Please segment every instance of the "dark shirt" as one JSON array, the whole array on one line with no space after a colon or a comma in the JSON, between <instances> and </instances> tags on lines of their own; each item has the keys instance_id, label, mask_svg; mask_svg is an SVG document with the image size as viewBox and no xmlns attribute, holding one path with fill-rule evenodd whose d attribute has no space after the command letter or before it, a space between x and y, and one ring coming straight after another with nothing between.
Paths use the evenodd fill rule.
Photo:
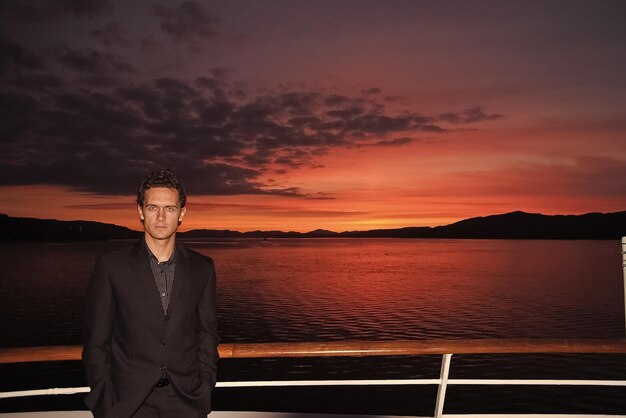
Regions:
<instances>
[{"instance_id":1,"label":"dark shirt","mask_svg":"<svg viewBox=\"0 0 626 418\"><path fill-rule=\"evenodd\" d=\"M173 285L175 270L175 258L176 250L174 250L169 260L160 263L157 258L152 253L146 244L146 248L150 262L151 267L162 305L164 314L167 314L169 304Z\"/></svg>"}]
</instances>

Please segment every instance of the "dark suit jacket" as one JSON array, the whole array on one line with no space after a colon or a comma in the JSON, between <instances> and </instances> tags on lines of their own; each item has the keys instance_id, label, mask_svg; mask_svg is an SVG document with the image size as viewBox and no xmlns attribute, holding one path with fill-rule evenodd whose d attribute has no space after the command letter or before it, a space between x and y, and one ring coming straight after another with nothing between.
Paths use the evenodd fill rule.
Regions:
<instances>
[{"instance_id":1,"label":"dark suit jacket","mask_svg":"<svg viewBox=\"0 0 626 418\"><path fill-rule=\"evenodd\" d=\"M87 381L92 390L84 400L96 418L129 418L143 402L164 373L183 400L200 411L210 412L211 394L216 382L216 370L218 357L217 346L218 342L216 312L216 278L213 260L176 244L176 266L172 292L167 315L164 314L146 251L146 242L142 239L134 245L99 257L88 287L85 313L83 359Z\"/></svg>"}]
</instances>

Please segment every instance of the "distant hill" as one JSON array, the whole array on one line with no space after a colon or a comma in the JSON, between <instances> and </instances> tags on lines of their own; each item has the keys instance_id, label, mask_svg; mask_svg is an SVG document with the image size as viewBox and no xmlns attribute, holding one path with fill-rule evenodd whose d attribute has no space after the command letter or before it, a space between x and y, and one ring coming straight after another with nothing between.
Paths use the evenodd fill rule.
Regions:
<instances>
[{"instance_id":1,"label":"distant hill","mask_svg":"<svg viewBox=\"0 0 626 418\"><path fill-rule=\"evenodd\" d=\"M592 213L581 215L550 215L534 214L517 211L511 213L466 219L449 225L433 227L407 227L395 229L381 229L362 231L348 231L339 233L320 229L305 233L274 231L258 231L241 233L236 231L196 230L180 234L183 238L285 238L296 237L309 238L332 237L425 238L503 239L618 239L626 234L626 212L606 213Z\"/></svg>"},{"instance_id":2,"label":"distant hill","mask_svg":"<svg viewBox=\"0 0 626 418\"><path fill-rule=\"evenodd\" d=\"M1 234L0 241L9 241L13 242L20 241L87 241L136 238L142 236L142 232L115 225L97 222L87 221L65 221L29 218L10 217L4 214L0 214L0 228Z\"/></svg>"},{"instance_id":3,"label":"distant hill","mask_svg":"<svg viewBox=\"0 0 626 418\"><path fill-rule=\"evenodd\" d=\"M409 227L394 229L382 229L363 231L348 231L339 233L320 229L304 233L276 231L261 231L241 232L229 230L194 230L178 234L182 238L191 239L224 238L319 238L332 237L425 238L507 239L618 239L626 234L626 212L604 213L590 213L582 215L550 215L534 214L517 211L511 213L466 219L449 225L433 227ZM142 232L110 224L86 221L64 221L27 218L15 218L0 214L0 241L65 241L121 239L141 237Z\"/></svg>"},{"instance_id":4,"label":"distant hill","mask_svg":"<svg viewBox=\"0 0 626 418\"><path fill-rule=\"evenodd\" d=\"M580 215L550 215L534 214L517 211L511 213L466 219L449 225L433 228L434 237L461 238L526 239L618 239L626 234L626 212L606 213L591 213Z\"/></svg>"}]
</instances>

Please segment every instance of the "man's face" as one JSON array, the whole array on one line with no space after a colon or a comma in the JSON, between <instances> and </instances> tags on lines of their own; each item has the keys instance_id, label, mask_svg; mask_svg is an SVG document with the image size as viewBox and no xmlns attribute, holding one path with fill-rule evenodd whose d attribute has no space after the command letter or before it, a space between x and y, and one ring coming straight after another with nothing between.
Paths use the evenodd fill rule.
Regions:
<instances>
[{"instance_id":1,"label":"man's face","mask_svg":"<svg viewBox=\"0 0 626 418\"><path fill-rule=\"evenodd\" d=\"M155 187L145 191L143 208L138 205L139 214L144 226L145 232L154 239L161 240L170 238L175 233L180 222L182 222L186 209L180 207L178 192L176 190L163 187Z\"/></svg>"}]
</instances>

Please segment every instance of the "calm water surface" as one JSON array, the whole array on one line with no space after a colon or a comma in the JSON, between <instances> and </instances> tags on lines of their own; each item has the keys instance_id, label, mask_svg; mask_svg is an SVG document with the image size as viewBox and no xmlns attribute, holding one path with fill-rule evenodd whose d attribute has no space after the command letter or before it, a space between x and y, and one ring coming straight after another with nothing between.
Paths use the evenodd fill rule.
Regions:
<instances>
[{"instance_id":1,"label":"calm water surface","mask_svg":"<svg viewBox=\"0 0 626 418\"><path fill-rule=\"evenodd\" d=\"M271 241L248 247L212 248L206 245L197 245L195 250L214 256L220 272L220 298L224 337L228 340L246 340L253 336L252 340L319 340L353 338L374 339L416 338L549 337L599 338L620 336L623 332L623 299L620 248L616 242L564 241L430 240L386 240L326 239L318 240Z\"/></svg>"},{"instance_id":2,"label":"calm water surface","mask_svg":"<svg viewBox=\"0 0 626 418\"><path fill-rule=\"evenodd\" d=\"M305 341L356 339L498 338L618 338L624 335L624 295L619 241L329 239L186 241L186 245L215 259L217 265L220 333L224 342ZM79 344L84 290L97 254L129 243L121 242L102 243L38 244L1 245L0 258L3 267L0 298L0 346ZM383 378L436 377L439 359L404 359L328 359L284 361L266 360L251 362L232 361L220 363L220 380L272 378L368 378L373 374ZM568 377L573 365L592 378L623 378L626 373L625 357L562 356L506 357L459 357L454 360L453 375L477 377ZM558 404L557 412L580 402L583 412L598 403L626 411L626 399L611 392L605 398L576 396L577 402ZM458 402L464 406L479 405L480 412L492 410L470 389L451 391L450 409ZM389 405L407 389L383 389L378 395ZM269 399L275 399L274 410L290 410L283 397L269 394ZM322 393L323 399L350 398L343 390ZM513 397L505 406L523 410L528 401ZM369 405L367 412L418 413L414 410L378 410L378 405ZM245 390L237 395L238 404L247 407ZM65 375L80 376L79 367L72 371L64 370ZM250 398L259 398L258 389ZM233 409L227 400L224 409Z\"/></svg>"},{"instance_id":3,"label":"calm water surface","mask_svg":"<svg viewBox=\"0 0 626 418\"><path fill-rule=\"evenodd\" d=\"M624 331L623 284L619 243L611 241L412 240L392 239L285 239L281 240L255 240L187 242L188 246L215 259L217 265L220 330L223 341L290 341L339 340L349 338L376 339L531 337L609 338L621 336ZM79 343L84 290L97 254L126 243L34 244L3 245L0 255L3 271L0 283L1 329L0 346L13 346Z\"/></svg>"}]
</instances>

